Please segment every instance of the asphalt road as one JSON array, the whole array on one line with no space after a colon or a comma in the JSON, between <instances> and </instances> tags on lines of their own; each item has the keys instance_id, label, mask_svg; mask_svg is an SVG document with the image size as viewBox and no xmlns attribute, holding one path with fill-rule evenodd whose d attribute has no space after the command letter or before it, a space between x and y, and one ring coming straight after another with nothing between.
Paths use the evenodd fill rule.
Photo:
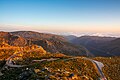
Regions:
<instances>
[{"instance_id":1,"label":"asphalt road","mask_svg":"<svg viewBox=\"0 0 120 80\"><path fill-rule=\"evenodd\" d=\"M94 64L98 71L101 77L100 76L100 80L107 80L103 72L102 71L102 67L104 67L104 64L95 60L90 59L88 58L84 58L88 60L89 60Z\"/></svg>"},{"instance_id":2,"label":"asphalt road","mask_svg":"<svg viewBox=\"0 0 120 80\"><path fill-rule=\"evenodd\" d=\"M103 63L87 58L83 58L90 61L96 66L96 67L101 77L100 80L107 80L102 71L102 67L104 67ZM19 52L15 54L14 54L7 59L6 64L7 66L14 67L24 67L28 65L16 65L12 63L12 58L14 58L19 54L23 52L22 50L21 52ZM38 61L40 62L45 61L53 61L58 59L60 58L49 58L51 59L47 59L35 60L32 61ZM80 57L73 57L75 58L64 59L64 61L67 60L79 58ZM27 51L30 52L31 52L35 50L40 49L38 48L33 50ZM0 74L2 74L1 72Z\"/></svg>"}]
</instances>

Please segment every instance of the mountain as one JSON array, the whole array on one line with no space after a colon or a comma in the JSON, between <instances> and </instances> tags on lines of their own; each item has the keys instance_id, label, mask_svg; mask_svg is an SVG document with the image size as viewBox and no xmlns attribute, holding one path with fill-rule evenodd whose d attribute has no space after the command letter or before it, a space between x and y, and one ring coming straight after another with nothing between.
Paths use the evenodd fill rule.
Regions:
<instances>
[{"instance_id":1,"label":"mountain","mask_svg":"<svg viewBox=\"0 0 120 80\"><path fill-rule=\"evenodd\" d=\"M66 36L62 36L69 41L73 40L73 39L77 38L77 37L73 35L70 35Z\"/></svg>"},{"instance_id":2,"label":"mountain","mask_svg":"<svg viewBox=\"0 0 120 80\"><path fill-rule=\"evenodd\" d=\"M67 41L67 39L62 36L51 34L41 33L30 31L17 31L15 32L11 32L12 35L17 36L23 37L27 42L27 45L35 44L39 46L42 46L46 51L54 53L63 53L68 55L72 55L76 56L80 55L84 55L87 56L85 55L90 53L86 52L86 49L85 48L81 46L77 46L72 44Z\"/></svg>"},{"instance_id":3,"label":"mountain","mask_svg":"<svg viewBox=\"0 0 120 80\"><path fill-rule=\"evenodd\" d=\"M0 43L4 43L3 42L13 46L23 46L35 44L35 45L42 46L47 52L56 53L63 53L67 55L72 55L76 56L81 55L94 56L92 55L97 56L118 56L120 55L119 51L120 53L120 38L111 37L107 37L91 36L87 36L77 37L72 35L68 36L63 36L51 34L42 33L30 31L18 31L14 32L0 32Z\"/></svg>"},{"instance_id":4,"label":"mountain","mask_svg":"<svg viewBox=\"0 0 120 80\"><path fill-rule=\"evenodd\" d=\"M77 44L89 45L87 44L91 45L102 44L115 39L114 37L105 37L91 36L84 36L76 38L71 41L72 42L76 44Z\"/></svg>"},{"instance_id":5,"label":"mountain","mask_svg":"<svg viewBox=\"0 0 120 80\"><path fill-rule=\"evenodd\" d=\"M104 46L103 48L102 46L102 50L103 50L109 53L110 54L117 56L120 56L120 38L116 38L118 39L115 39L107 43L109 44L105 45Z\"/></svg>"},{"instance_id":6,"label":"mountain","mask_svg":"<svg viewBox=\"0 0 120 80\"><path fill-rule=\"evenodd\" d=\"M8 32L0 32L0 43L6 43L13 46L25 46L27 43L26 39L24 39L24 38L20 36L14 35Z\"/></svg>"},{"instance_id":7,"label":"mountain","mask_svg":"<svg viewBox=\"0 0 120 80\"><path fill-rule=\"evenodd\" d=\"M32 41L44 39L48 39L46 40L53 39L63 41L67 41L64 37L57 35L52 34L42 33L31 31L18 31L14 32L11 32L11 34L16 35L22 36L24 38L28 40L32 40Z\"/></svg>"},{"instance_id":8,"label":"mountain","mask_svg":"<svg viewBox=\"0 0 120 80\"><path fill-rule=\"evenodd\" d=\"M119 50L120 50L120 46L118 45L119 43L119 39L118 39L114 37L106 37L92 36L84 36L76 38L72 40L71 39L71 43L75 44L76 45L82 45L86 47L90 52L94 54L94 56L111 56L115 55L116 56L120 55Z\"/></svg>"}]
</instances>

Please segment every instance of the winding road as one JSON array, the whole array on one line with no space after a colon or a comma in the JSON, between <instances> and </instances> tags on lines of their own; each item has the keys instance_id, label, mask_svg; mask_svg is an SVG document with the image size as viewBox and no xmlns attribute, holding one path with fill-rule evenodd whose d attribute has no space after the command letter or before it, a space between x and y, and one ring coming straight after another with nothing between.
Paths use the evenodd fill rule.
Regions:
<instances>
[{"instance_id":1,"label":"winding road","mask_svg":"<svg viewBox=\"0 0 120 80\"><path fill-rule=\"evenodd\" d=\"M100 80L107 80L103 72L102 71L103 66L104 68L104 64L95 60L94 60L87 58L83 58L89 60L90 61L94 64L97 69L98 73L99 71L100 76Z\"/></svg>"},{"instance_id":2,"label":"winding road","mask_svg":"<svg viewBox=\"0 0 120 80\"><path fill-rule=\"evenodd\" d=\"M91 61L97 69L97 70L100 75L100 80L107 80L103 72L102 71L103 66L104 68L104 64L95 60L94 60L87 58L84 57L83 59L85 59ZM81 57L73 57L75 58L63 59L65 60L76 59Z\"/></svg>"},{"instance_id":3,"label":"winding road","mask_svg":"<svg viewBox=\"0 0 120 80\"><path fill-rule=\"evenodd\" d=\"M101 80L107 80L102 71L102 67L103 67L105 66L101 63L97 61L93 60L93 62L96 66L101 77ZM102 65L101 66L101 64L102 64Z\"/></svg>"},{"instance_id":4,"label":"winding road","mask_svg":"<svg viewBox=\"0 0 120 80\"><path fill-rule=\"evenodd\" d=\"M87 58L83 57L85 58L82 58L90 61L94 64L97 69L98 73L99 71L100 76L100 80L107 80L102 71L102 67L104 67L103 63L99 62L98 61ZM15 54L14 54L8 58L5 65L6 65L10 67L18 67L19 68L20 67L24 67L29 65L17 65L13 64L12 59L16 57L17 55L22 53L24 51L20 51L22 52L19 52ZM58 58L49 58L51 59L47 59L35 60L32 61L38 61L40 62L45 61L52 61L60 59ZM67 60L79 58L81 57L72 57L74 58L64 59L64 61ZM27 51L30 52L35 51L36 50L40 48L38 48L36 49ZM0 74L1 75L2 75L1 71Z\"/></svg>"},{"instance_id":5,"label":"winding road","mask_svg":"<svg viewBox=\"0 0 120 80\"><path fill-rule=\"evenodd\" d=\"M14 54L8 58L5 65L6 65L10 67L24 67L29 65L17 65L13 64L12 60L13 61L12 59L16 57L17 55L22 53L24 51L20 51L22 52L19 52L15 54ZM47 59L35 60L32 61L38 61L40 62L45 61L53 61L58 59L60 58L49 58L51 59ZM37 49L35 49L27 51L27 52L31 52L39 49L38 47Z\"/></svg>"}]
</instances>

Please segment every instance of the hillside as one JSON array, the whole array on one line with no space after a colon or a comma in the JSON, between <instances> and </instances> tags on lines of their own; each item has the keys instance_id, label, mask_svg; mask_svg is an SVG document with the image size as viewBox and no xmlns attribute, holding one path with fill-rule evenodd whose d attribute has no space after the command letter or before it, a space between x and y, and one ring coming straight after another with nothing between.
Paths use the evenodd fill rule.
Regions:
<instances>
[{"instance_id":1,"label":"hillside","mask_svg":"<svg viewBox=\"0 0 120 80\"><path fill-rule=\"evenodd\" d=\"M28 80L26 79L33 80L37 79L40 80L47 80L45 79L54 80L73 80L85 80L83 79L90 80L97 80L99 77L99 75L96 70L94 66L91 61L87 60L86 61L83 57L79 57L79 59L71 59L75 57L69 56L67 56L63 54L59 53L55 54L50 54L52 53L45 52L43 48L38 49L35 47L37 46L30 47L32 46L25 46L27 47L22 47L24 48L22 53L17 55L14 57L11 60L15 63L12 65L26 65L28 66L17 68L11 67L7 67L7 66L3 68L5 62L3 58L0 62L0 71L1 71L3 75L1 77L0 75L0 80ZM17 52L16 53L22 50L18 49L20 48L19 46L17 50L16 48L15 50L13 46L10 47L13 47L12 50L6 49L1 50L0 52L3 53L5 51L6 55L5 53L4 56L9 57L14 54L12 53ZM54 61L49 61L50 59L57 59ZM33 51L29 52L29 50L33 50ZM42 61L40 63L40 60L44 60ZM38 50L35 50L33 49L37 49ZM47 59L48 59L49 59L48 62ZM10 64L12 64L11 62ZM2 71L1 69L2 67ZM9 53L9 56L8 55Z\"/></svg>"},{"instance_id":2,"label":"hillside","mask_svg":"<svg viewBox=\"0 0 120 80\"><path fill-rule=\"evenodd\" d=\"M54 80L91 80L98 80L100 77L100 73L99 75L98 70L95 66L89 59L90 58L83 57L78 56L80 57L69 56L58 52L59 53L51 53L46 51L43 47L35 45L31 45L22 47L16 46L12 46L6 43L1 43L0 46L0 80L28 80L26 79L33 80L37 79L39 80L43 80L47 79ZM119 80L119 71L120 65L119 67L120 62L120 58L118 57L95 57L90 59L93 59L101 62L105 65L104 66L102 69L103 72L108 80ZM12 67L9 65L18 65L16 66L25 65L22 67ZM6 63L6 60L8 63L10 64L7 64ZM10 57L14 55L16 56L12 57ZM6 64L6 66L4 66L5 64ZM8 59L11 58L10 60Z\"/></svg>"},{"instance_id":3,"label":"hillside","mask_svg":"<svg viewBox=\"0 0 120 80\"><path fill-rule=\"evenodd\" d=\"M83 55L81 56L86 56L86 49L83 48L85 47L80 46L76 46L68 42L64 37L57 35L51 34L41 33L30 31L18 31L16 32L1 32L0 35L2 35L1 38L1 42L4 42L10 45L15 46L22 46L31 45L36 44L34 45L42 46L46 51L54 53L59 53L57 52L63 53L67 55L79 56Z\"/></svg>"},{"instance_id":4,"label":"hillside","mask_svg":"<svg viewBox=\"0 0 120 80\"><path fill-rule=\"evenodd\" d=\"M119 74L120 76L120 57L95 57L97 58L92 58L103 63L104 64L103 71L107 79L108 80L119 80L120 78Z\"/></svg>"},{"instance_id":5,"label":"hillside","mask_svg":"<svg viewBox=\"0 0 120 80\"><path fill-rule=\"evenodd\" d=\"M72 35L64 36L63 34L63 37L69 41L70 41L77 38L76 36Z\"/></svg>"},{"instance_id":6,"label":"hillside","mask_svg":"<svg viewBox=\"0 0 120 80\"><path fill-rule=\"evenodd\" d=\"M24 38L20 36L14 35L8 32L0 32L0 43L6 43L13 46L25 46L27 43L26 39L24 39Z\"/></svg>"},{"instance_id":7,"label":"hillside","mask_svg":"<svg viewBox=\"0 0 120 80\"><path fill-rule=\"evenodd\" d=\"M107 42L109 43L105 45L102 47L102 51L103 50L109 53L110 54L114 55L115 56L120 56L120 38L118 38L113 40L109 42Z\"/></svg>"},{"instance_id":8,"label":"hillside","mask_svg":"<svg viewBox=\"0 0 120 80\"><path fill-rule=\"evenodd\" d=\"M81 36L83 37L79 37L77 38L72 40L71 43L75 44L76 45L82 45L86 47L92 54L93 52L93 55L98 56L119 56L120 55L119 51L120 53L119 49L120 51L119 41L120 39L118 39L114 37L105 37L91 36Z\"/></svg>"},{"instance_id":9,"label":"hillside","mask_svg":"<svg viewBox=\"0 0 120 80\"><path fill-rule=\"evenodd\" d=\"M14 32L11 32L11 34L16 35L18 35L28 40L34 41L44 39L48 39L46 40L52 39L56 40L65 41L66 43L66 39L64 37L57 35L52 34L42 33L31 31L18 31Z\"/></svg>"},{"instance_id":10,"label":"hillside","mask_svg":"<svg viewBox=\"0 0 120 80\"><path fill-rule=\"evenodd\" d=\"M58 52L63 53L67 55L75 55L73 56L78 55L86 55L86 51L83 47L79 47L72 44L67 41L64 37L52 34L41 33L30 31L19 31L15 32L12 32L12 34L21 36L25 38L27 40L32 44L35 44L39 46L42 46L46 51L54 53Z\"/></svg>"}]
</instances>

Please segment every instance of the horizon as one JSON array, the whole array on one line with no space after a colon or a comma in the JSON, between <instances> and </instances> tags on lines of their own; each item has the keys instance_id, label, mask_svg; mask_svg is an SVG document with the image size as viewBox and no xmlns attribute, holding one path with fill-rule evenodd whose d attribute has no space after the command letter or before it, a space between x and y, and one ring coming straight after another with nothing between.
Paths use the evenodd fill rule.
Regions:
<instances>
[{"instance_id":1,"label":"horizon","mask_svg":"<svg viewBox=\"0 0 120 80\"><path fill-rule=\"evenodd\" d=\"M74 36L79 37L86 36L90 36L103 37L113 37L120 38L120 32L118 33L99 33L91 32L93 33L87 32L81 32L77 33L71 32L52 32L44 31L40 31L30 30L33 32L43 33L47 34L51 34L63 36ZM8 31L3 31L5 30L1 31L0 29L0 32L12 32L25 31L29 31L27 30L22 30Z\"/></svg>"},{"instance_id":2,"label":"horizon","mask_svg":"<svg viewBox=\"0 0 120 80\"><path fill-rule=\"evenodd\" d=\"M78 34L81 33L91 33L89 34L96 33L111 33L116 34L120 32L120 22L119 24L120 18L120 1L118 0L94 0L68 0L28 0L0 0L0 30L3 31L19 31L24 30L42 32L61 33L74 33Z\"/></svg>"}]
</instances>

